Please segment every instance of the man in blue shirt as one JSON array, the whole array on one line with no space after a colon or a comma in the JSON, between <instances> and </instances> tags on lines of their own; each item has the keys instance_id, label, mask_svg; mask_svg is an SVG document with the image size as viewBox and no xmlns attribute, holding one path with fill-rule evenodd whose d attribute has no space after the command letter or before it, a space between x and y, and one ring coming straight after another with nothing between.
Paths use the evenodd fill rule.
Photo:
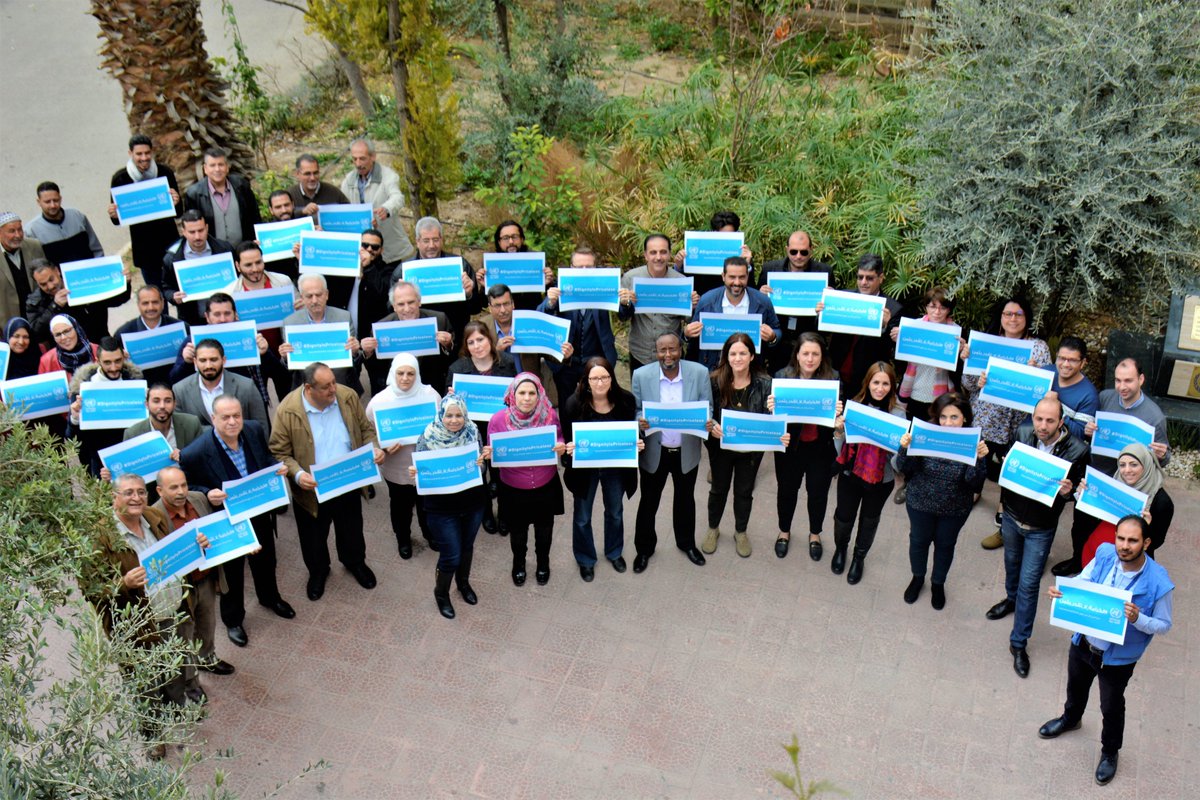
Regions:
<instances>
[{"instance_id":1,"label":"man in blue shirt","mask_svg":"<svg viewBox=\"0 0 1200 800\"><path fill-rule=\"evenodd\" d=\"M724 285L704 293L697 304L691 321L685 328L685 334L689 340L689 348L699 348L703 329L700 314L705 313L760 315L761 350L774 346L781 336L780 323L771 300L757 289L748 288L749 268L747 259L737 256L726 258L723 265L722 278ZM721 351L720 347L710 350L699 350L699 362L711 371L717 366Z\"/></svg>"}]
</instances>

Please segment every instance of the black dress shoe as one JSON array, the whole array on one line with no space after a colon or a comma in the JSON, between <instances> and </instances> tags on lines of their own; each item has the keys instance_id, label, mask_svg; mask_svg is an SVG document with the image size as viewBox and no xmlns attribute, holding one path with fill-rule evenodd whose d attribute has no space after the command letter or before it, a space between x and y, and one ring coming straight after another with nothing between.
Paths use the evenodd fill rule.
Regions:
<instances>
[{"instance_id":1,"label":"black dress shoe","mask_svg":"<svg viewBox=\"0 0 1200 800\"><path fill-rule=\"evenodd\" d=\"M1055 738L1066 732L1077 730L1081 727L1081 721L1077 720L1072 724L1067 723L1064 717L1058 717L1047 722L1039 728L1038 733L1039 737L1045 739L1050 739Z\"/></svg>"},{"instance_id":2,"label":"black dress shoe","mask_svg":"<svg viewBox=\"0 0 1200 800\"><path fill-rule=\"evenodd\" d=\"M617 573L624 573L627 568L626 562L622 556L618 556L617 558L611 560L610 562Z\"/></svg>"},{"instance_id":3,"label":"black dress shoe","mask_svg":"<svg viewBox=\"0 0 1200 800\"><path fill-rule=\"evenodd\" d=\"M550 578L550 570L547 566L547 568L535 570L535 579L538 585L546 585Z\"/></svg>"},{"instance_id":4,"label":"black dress shoe","mask_svg":"<svg viewBox=\"0 0 1200 800\"><path fill-rule=\"evenodd\" d=\"M234 644L240 647L245 647L248 643L248 636L243 626L240 625L236 626L232 626L227 629L228 637Z\"/></svg>"},{"instance_id":5,"label":"black dress shoe","mask_svg":"<svg viewBox=\"0 0 1200 800\"><path fill-rule=\"evenodd\" d=\"M913 576L903 594L903 598L904 602L911 605L915 603L918 598L924 583L924 576Z\"/></svg>"},{"instance_id":6,"label":"black dress shoe","mask_svg":"<svg viewBox=\"0 0 1200 800\"><path fill-rule=\"evenodd\" d=\"M411 543L403 545L398 545L398 551L399 555L402 560L410 560L413 554L413 551Z\"/></svg>"},{"instance_id":7,"label":"black dress shoe","mask_svg":"<svg viewBox=\"0 0 1200 800\"><path fill-rule=\"evenodd\" d=\"M290 619L295 617L296 613L292 606L282 599L278 599L273 603L263 604L281 618Z\"/></svg>"},{"instance_id":8,"label":"black dress shoe","mask_svg":"<svg viewBox=\"0 0 1200 800\"><path fill-rule=\"evenodd\" d=\"M367 499L371 500L375 499L376 495L376 491L373 485L367 486Z\"/></svg>"},{"instance_id":9,"label":"black dress shoe","mask_svg":"<svg viewBox=\"0 0 1200 800\"><path fill-rule=\"evenodd\" d=\"M853 585L859 583L862 577L864 565L864 559L856 552L851 558L850 565L846 572L848 584Z\"/></svg>"},{"instance_id":10,"label":"black dress shoe","mask_svg":"<svg viewBox=\"0 0 1200 800\"><path fill-rule=\"evenodd\" d=\"M586 582L592 582L594 578L594 567L581 564L579 566L581 578Z\"/></svg>"},{"instance_id":11,"label":"black dress shoe","mask_svg":"<svg viewBox=\"0 0 1200 800\"><path fill-rule=\"evenodd\" d=\"M638 554L633 561L632 569L635 574L639 574L645 571L648 565L649 556Z\"/></svg>"},{"instance_id":12,"label":"black dress shoe","mask_svg":"<svg viewBox=\"0 0 1200 800\"><path fill-rule=\"evenodd\" d=\"M703 554L695 547L684 550L685 554L694 565L701 566L705 564L706 560Z\"/></svg>"},{"instance_id":13,"label":"black dress shoe","mask_svg":"<svg viewBox=\"0 0 1200 800\"><path fill-rule=\"evenodd\" d=\"M373 589L376 585L376 577L369 567L364 562L348 568L359 584L365 589Z\"/></svg>"},{"instance_id":14,"label":"black dress shoe","mask_svg":"<svg viewBox=\"0 0 1200 800\"><path fill-rule=\"evenodd\" d=\"M1073 559L1068 559L1051 566L1051 574L1058 577L1070 577L1079 574L1082 570L1082 565Z\"/></svg>"},{"instance_id":15,"label":"black dress shoe","mask_svg":"<svg viewBox=\"0 0 1200 800\"><path fill-rule=\"evenodd\" d=\"M1015 610L1015 603L1007 598L992 606L986 613L987 620L998 620L1004 618Z\"/></svg>"},{"instance_id":16,"label":"black dress shoe","mask_svg":"<svg viewBox=\"0 0 1200 800\"><path fill-rule=\"evenodd\" d=\"M823 546L820 540L809 540L809 554L812 561L820 561L823 554Z\"/></svg>"},{"instance_id":17,"label":"black dress shoe","mask_svg":"<svg viewBox=\"0 0 1200 800\"><path fill-rule=\"evenodd\" d=\"M1013 666L1014 670L1019 677L1024 678L1028 677L1030 666L1030 661L1025 647L1020 648L1010 645L1010 652L1013 656Z\"/></svg>"},{"instance_id":18,"label":"black dress shoe","mask_svg":"<svg viewBox=\"0 0 1200 800\"><path fill-rule=\"evenodd\" d=\"M512 579L515 585L519 587L525 584L527 575L524 566L518 568L514 567L512 571Z\"/></svg>"},{"instance_id":19,"label":"black dress shoe","mask_svg":"<svg viewBox=\"0 0 1200 800\"><path fill-rule=\"evenodd\" d=\"M500 521L497 523L498 527L498 532L500 536L505 537L509 536L510 530L504 522Z\"/></svg>"},{"instance_id":20,"label":"black dress shoe","mask_svg":"<svg viewBox=\"0 0 1200 800\"><path fill-rule=\"evenodd\" d=\"M235 673L235 667L231 664L219 658L214 661L198 665L198 669L216 675L226 676Z\"/></svg>"},{"instance_id":21,"label":"black dress shoe","mask_svg":"<svg viewBox=\"0 0 1200 800\"><path fill-rule=\"evenodd\" d=\"M1102 752L1101 757L1095 772L1095 780L1098 785L1105 785L1112 781L1116 774L1118 763L1118 754L1115 753L1110 755Z\"/></svg>"},{"instance_id":22,"label":"black dress shoe","mask_svg":"<svg viewBox=\"0 0 1200 800\"><path fill-rule=\"evenodd\" d=\"M833 574L842 574L845 568L846 552L846 548L835 548L834 554L831 560L831 570Z\"/></svg>"},{"instance_id":23,"label":"black dress shoe","mask_svg":"<svg viewBox=\"0 0 1200 800\"><path fill-rule=\"evenodd\" d=\"M207 702L207 697L206 693L202 687L197 687L195 688L190 688L185 690L185 696L188 701L197 704L203 704Z\"/></svg>"},{"instance_id":24,"label":"black dress shoe","mask_svg":"<svg viewBox=\"0 0 1200 800\"><path fill-rule=\"evenodd\" d=\"M779 537L776 541L774 550L777 557L782 559L786 557L789 549L790 539L788 538Z\"/></svg>"},{"instance_id":25,"label":"black dress shoe","mask_svg":"<svg viewBox=\"0 0 1200 800\"><path fill-rule=\"evenodd\" d=\"M485 516L482 522L482 526L484 531L489 534L496 534L498 529L497 523L493 515L486 515Z\"/></svg>"},{"instance_id":26,"label":"black dress shoe","mask_svg":"<svg viewBox=\"0 0 1200 800\"><path fill-rule=\"evenodd\" d=\"M327 569L319 574L310 574L307 584L307 594L309 601L318 601L323 595L325 588L326 581L329 575L329 570Z\"/></svg>"}]
</instances>

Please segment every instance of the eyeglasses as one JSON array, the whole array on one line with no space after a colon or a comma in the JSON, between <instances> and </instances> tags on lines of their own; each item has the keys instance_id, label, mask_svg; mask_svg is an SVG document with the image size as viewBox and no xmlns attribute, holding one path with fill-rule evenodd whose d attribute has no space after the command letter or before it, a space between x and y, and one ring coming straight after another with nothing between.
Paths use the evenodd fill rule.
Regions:
<instances>
[{"instance_id":1,"label":"eyeglasses","mask_svg":"<svg viewBox=\"0 0 1200 800\"><path fill-rule=\"evenodd\" d=\"M607 375L596 377L588 377L588 383L599 384L607 383L611 381L611 377Z\"/></svg>"},{"instance_id":2,"label":"eyeglasses","mask_svg":"<svg viewBox=\"0 0 1200 800\"><path fill-rule=\"evenodd\" d=\"M121 490L119 493L120 496L128 498L137 497L148 497L148 491L144 488L136 489L131 489Z\"/></svg>"},{"instance_id":3,"label":"eyeglasses","mask_svg":"<svg viewBox=\"0 0 1200 800\"><path fill-rule=\"evenodd\" d=\"M53 333L53 338L57 339L61 339L65 338L74 332L73 329L67 329L56 332Z\"/></svg>"},{"instance_id":4,"label":"eyeglasses","mask_svg":"<svg viewBox=\"0 0 1200 800\"><path fill-rule=\"evenodd\" d=\"M365 243L361 243L361 247L369 251L376 252L380 251L382 248L382 244L373 244L363 242Z\"/></svg>"},{"instance_id":5,"label":"eyeglasses","mask_svg":"<svg viewBox=\"0 0 1200 800\"><path fill-rule=\"evenodd\" d=\"M1016 319L1021 318L1025 316L1024 311L1003 311L1001 315L1003 319Z\"/></svg>"},{"instance_id":6,"label":"eyeglasses","mask_svg":"<svg viewBox=\"0 0 1200 800\"><path fill-rule=\"evenodd\" d=\"M1065 364L1078 364L1082 363L1082 358L1076 358L1060 355L1056 360Z\"/></svg>"},{"instance_id":7,"label":"eyeglasses","mask_svg":"<svg viewBox=\"0 0 1200 800\"><path fill-rule=\"evenodd\" d=\"M499 241L503 242L510 241L519 241L523 237L519 234L509 234L507 235L503 235L499 237Z\"/></svg>"},{"instance_id":8,"label":"eyeglasses","mask_svg":"<svg viewBox=\"0 0 1200 800\"><path fill-rule=\"evenodd\" d=\"M789 255L794 256L798 255L803 256L807 256L810 254L810 250L806 249L789 249L788 251Z\"/></svg>"}]
</instances>

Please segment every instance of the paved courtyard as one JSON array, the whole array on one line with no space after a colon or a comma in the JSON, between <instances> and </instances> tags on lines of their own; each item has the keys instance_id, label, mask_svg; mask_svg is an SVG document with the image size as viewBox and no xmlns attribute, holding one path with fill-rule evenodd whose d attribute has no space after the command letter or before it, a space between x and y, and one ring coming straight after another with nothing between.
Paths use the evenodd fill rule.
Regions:
<instances>
[{"instance_id":1,"label":"paved courtyard","mask_svg":"<svg viewBox=\"0 0 1200 800\"><path fill-rule=\"evenodd\" d=\"M1129 687L1126 745L1115 783L1106 789L1093 784L1100 725L1096 692L1081 730L1053 742L1038 739L1037 727L1062 709L1068 634L1047 624L1048 602L1041 603L1030 650L1033 671L1026 681L1014 675L1006 646L1010 620L989 623L983 612L1003 595L1002 554L980 549L997 492L992 484L964 530L942 612L931 609L927 590L913 607L899 597L907 581L907 521L902 507L889 504L862 583L855 587L829 572L830 524L823 561L812 563L800 536L786 560L774 557L774 479L768 458L759 474L750 559L737 558L728 535L701 569L673 548L665 513L659 513L660 548L644 574L617 574L602 562L591 585L581 582L571 554L569 516L557 520L549 585L512 586L508 540L480 533L473 579L481 604L470 608L454 594L457 620L442 620L431 597L435 554L419 547L411 562L398 559L382 494L367 505L368 555L380 585L367 592L336 565L323 600L309 603L292 519L281 518L280 585L299 615L287 622L254 605L246 622L251 644L238 650L219 631L218 651L238 667L232 677L206 676L212 711L199 733L199 749L210 755L233 748L233 759L205 762L197 778L220 766L244 797L259 796L322 758L329 767L280 791L285 798L710 798L785 797L767 771L787 767L781 744L798 735L805 779L828 779L854 798L1182 798L1200 782L1200 656L1196 628L1197 496L1178 480L1167 484L1177 505L1176 525L1161 556L1178 586L1174 630L1154 641ZM1070 548L1065 527L1052 552L1052 563ZM707 490L702 474L696 497L701 507ZM637 495L625 510L631 522Z\"/></svg>"}]
</instances>

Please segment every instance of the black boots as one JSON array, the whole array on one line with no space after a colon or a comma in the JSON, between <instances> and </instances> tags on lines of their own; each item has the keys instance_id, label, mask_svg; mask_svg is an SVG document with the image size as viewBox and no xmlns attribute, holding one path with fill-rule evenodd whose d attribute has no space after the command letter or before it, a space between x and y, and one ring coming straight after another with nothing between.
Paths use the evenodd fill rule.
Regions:
<instances>
[{"instance_id":1,"label":"black boots","mask_svg":"<svg viewBox=\"0 0 1200 800\"><path fill-rule=\"evenodd\" d=\"M854 550L849 567L847 571L847 582L852 585L856 584L862 579L864 561L866 552L857 547Z\"/></svg>"},{"instance_id":2,"label":"black boots","mask_svg":"<svg viewBox=\"0 0 1200 800\"><path fill-rule=\"evenodd\" d=\"M443 617L450 619L455 618L455 611L450 601L449 592L451 582L454 576L452 573L435 570L435 587L434 596L439 610Z\"/></svg>"},{"instance_id":3,"label":"black boots","mask_svg":"<svg viewBox=\"0 0 1200 800\"><path fill-rule=\"evenodd\" d=\"M459 565L455 573L456 584L466 604L475 605L479 602L476 593L470 585L469 580L473 558L473 550L469 550L462 553Z\"/></svg>"}]
</instances>

